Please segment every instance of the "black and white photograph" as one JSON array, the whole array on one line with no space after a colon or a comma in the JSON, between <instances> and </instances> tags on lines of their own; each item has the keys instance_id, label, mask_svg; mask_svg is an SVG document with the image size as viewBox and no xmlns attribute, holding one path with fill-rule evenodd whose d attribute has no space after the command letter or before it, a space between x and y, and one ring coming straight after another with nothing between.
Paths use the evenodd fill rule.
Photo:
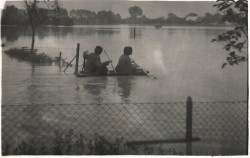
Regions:
<instances>
[{"instance_id":1,"label":"black and white photograph","mask_svg":"<svg viewBox=\"0 0 250 158\"><path fill-rule=\"evenodd\" d=\"M1 50L2 74L1 90L1 156L39 156L53 156L64 155L68 156L107 155L127 155L200 156L248 156L249 152L248 101L248 0L186 1L161 1L94 0L7 0L1 3Z\"/></svg>"}]
</instances>

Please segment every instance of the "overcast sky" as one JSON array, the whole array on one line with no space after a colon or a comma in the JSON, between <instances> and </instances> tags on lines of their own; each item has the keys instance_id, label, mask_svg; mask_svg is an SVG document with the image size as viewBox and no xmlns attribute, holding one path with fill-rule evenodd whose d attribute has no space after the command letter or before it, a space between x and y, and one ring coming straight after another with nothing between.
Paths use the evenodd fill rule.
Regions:
<instances>
[{"instance_id":1,"label":"overcast sky","mask_svg":"<svg viewBox=\"0 0 250 158\"><path fill-rule=\"evenodd\" d=\"M143 14L150 18L154 18L158 17L163 16L167 17L168 13L173 13L180 17L183 17L192 12L192 13L196 13L200 16L205 16L203 15L207 12L214 14L216 12L216 8L213 7L214 1L133 1L111 0L69 0L59 0L63 8L66 8L68 11L72 9L85 9L97 12L97 11L106 10L110 10L114 12L115 13L119 13L123 18L129 16L128 9L130 7L134 6L138 6L142 8L143 12ZM19 8L23 8L23 5L24 6L22 1L6 1L5 4L8 5L14 5L18 7Z\"/></svg>"}]
</instances>

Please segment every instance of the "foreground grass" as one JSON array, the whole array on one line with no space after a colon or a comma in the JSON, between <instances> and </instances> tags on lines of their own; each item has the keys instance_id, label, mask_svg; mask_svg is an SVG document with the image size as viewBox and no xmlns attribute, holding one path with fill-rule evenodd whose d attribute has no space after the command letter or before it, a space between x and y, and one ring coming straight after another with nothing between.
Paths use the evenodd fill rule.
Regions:
<instances>
[{"instance_id":1,"label":"foreground grass","mask_svg":"<svg viewBox=\"0 0 250 158\"><path fill-rule=\"evenodd\" d=\"M34 138L34 137L22 142L16 146L9 144L3 144L2 151L2 155L184 155L180 152L176 152L175 149L163 149L162 146L156 146L140 145L128 146L123 138L118 138L114 140L109 140L103 136L101 136L95 133L94 138L87 138L82 134L76 135L71 128L65 135L59 132L54 133L53 137L49 138L41 137L38 136Z\"/></svg>"}]
</instances>

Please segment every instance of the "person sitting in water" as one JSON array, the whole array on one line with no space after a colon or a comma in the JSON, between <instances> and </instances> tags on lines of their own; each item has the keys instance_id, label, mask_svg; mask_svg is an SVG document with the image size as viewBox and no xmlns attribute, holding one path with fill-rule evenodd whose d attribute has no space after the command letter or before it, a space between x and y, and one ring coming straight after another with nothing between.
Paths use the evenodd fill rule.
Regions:
<instances>
[{"instance_id":1,"label":"person sitting in water","mask_svg":"<svg viewBox=\"0 0 250 158\"><path fill-rule=\"evenodd\" d=\"M119 59L118 63L115 69L118 74L131 74L135 73L137 69L136 70L136 66L132 63L132 61L129 56L130 55L132 55L132 47L128 46L124 48L124 54L122 55L121 56Z\"/></svg>"},{"instance_id":2,"label":"person sitting in water","mask_svg":"<svg viewBox=\"0 0 250 158\"><path fill-rule=\"evenodd\" d=\"M113 61L109 61L101 62L99 54L100 55L102 52L103 48L100 46L96 46L95 51L93 53L87 54L87 52L84 52L83 57L87 60L84 68L84 73L88 73L96 75L106 75L108 70L106 66Z\"/></svg>"}]
</instances>

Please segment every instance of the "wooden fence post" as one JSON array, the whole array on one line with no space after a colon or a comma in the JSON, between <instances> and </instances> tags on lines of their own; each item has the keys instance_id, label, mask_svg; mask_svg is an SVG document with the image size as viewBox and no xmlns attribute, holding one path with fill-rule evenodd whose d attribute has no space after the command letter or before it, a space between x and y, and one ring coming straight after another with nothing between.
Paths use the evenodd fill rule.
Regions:
<instances>
[{"instance_id":1,"label":"wooden fence post","mask_svg":"<svg viewBox=\"0 0 250 158\"><path fill-rule=\"evenodd\" d=\"M75 75L78 71L78 66L79 58L79 54L80 44L78 42L76 52L76 60L75 71Z\"/></svg>"},{"instance_id":2,"label":"wooden fence post","mask_svg":"<svg viewBox=\"0 0 250 158\"><path fill-rule=\"evenodd\" d=\"M136 28L134 26L134 40L136 36Z\"/></svg>"},{"instance_id":3,"label":"wooden fence post","mask_svg":"<svg viewBox=\"0 0 250 158\"><path fill-rule=\"evenodd\" d=\"M59 59L61 62L62 55L61 51L59 54Z\"/></svg>"},{"instance_id":4,"label":"wooden fence post","mask_svg":"<svg viewBox=\"0 0 250 158\"><path fill-rule=\"evenodd\" d=\"M187 142L186 145L186 155L192 155L192 110L193 102L191 97L190 96L187 98L186 107L186 138Z\"/></svg>"}]
</instances>

